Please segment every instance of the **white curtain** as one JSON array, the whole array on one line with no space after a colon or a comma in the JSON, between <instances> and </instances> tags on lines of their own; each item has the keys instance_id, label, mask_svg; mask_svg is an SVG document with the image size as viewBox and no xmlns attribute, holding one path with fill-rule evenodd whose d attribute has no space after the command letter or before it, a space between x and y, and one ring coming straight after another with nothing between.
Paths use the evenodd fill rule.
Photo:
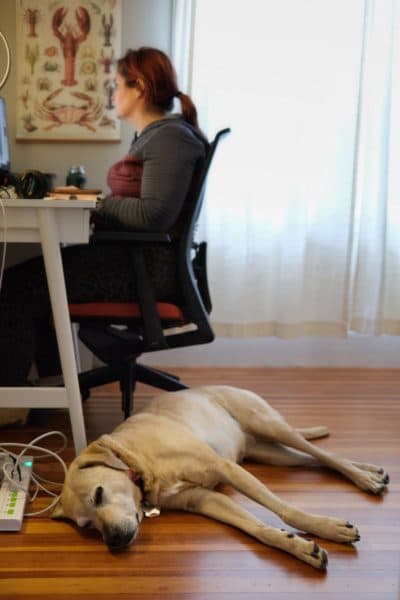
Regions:
<instances>
[{"instance_id":1,"label":"white curtain","mask_svg":"<svg viewBox=\"0 0 400 600\"><path fill-rule=\"evenodd\" d=\"M173 59L198 108L202 127L211 138L218 129L228 126L233 130L229 139L221 145L209 177L206 204L201 220L199 237L208 239L210 284L214 306L211 319L218 335L242 337L265 336L294 337L308 335L346 336L349 331L400 334L400 56L399 39L400 13L398 0L249 0L245 3L234 0L174 0Z\"/></svg>"}]
</instances>

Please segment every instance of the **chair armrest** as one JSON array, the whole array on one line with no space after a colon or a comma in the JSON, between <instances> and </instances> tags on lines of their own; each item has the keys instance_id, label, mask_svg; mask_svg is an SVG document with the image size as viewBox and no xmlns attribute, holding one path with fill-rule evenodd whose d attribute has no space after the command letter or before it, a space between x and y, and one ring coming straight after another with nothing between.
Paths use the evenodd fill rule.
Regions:
<instances>
[{"instance_id":1,"label":"chair armrest","mask_svg":"<svg viewBox=\"0 0 400 600\"><path fill-rule=\"evenodd\" d=\"M95 244L99 243L102 244L133 245L137 244L138 245L148 244L152 245L157 244L169 244L172 240L170 234L166 233L140 232L112 231L99 231L91 234L90 239L90 244Z\"/></svg>"}]
</instances>

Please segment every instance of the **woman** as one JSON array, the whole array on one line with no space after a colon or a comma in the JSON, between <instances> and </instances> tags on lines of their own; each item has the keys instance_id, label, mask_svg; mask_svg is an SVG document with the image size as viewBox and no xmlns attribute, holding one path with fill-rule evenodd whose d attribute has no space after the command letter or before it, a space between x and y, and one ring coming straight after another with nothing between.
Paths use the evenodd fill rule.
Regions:
<instances>
[{"instance_id":1,"label":"woman","mask_svg":"<svg viewBox=\"0 0 400 600\"><path fill-rule=\"evenodd\" d=\"M109 169L108 180L111 194L101 202L92 217L95 227L118 228L147 231L169 231L176 225L196 165L205 155L208 143L197 127L196 109L190 97L179 91L173 66L165 53L153 48L144 47L137 50L130 50L117 62L116 85L114 101L118 117L131 123L136 133L127 156ZM43 262L41 256L6 270L0 297L0 386L25 385L33 360L41 376L54 374L60 372L54 334L50 325L51 308ZM65 248L62 253L68 300L72 303L107 300L131 300L137 298L130 254L125 248L82 245ZM154 248L149 250L146 259L157 299L170 299L174 297L175 265L173 249ZM170 115L175 97L180 99L182 115Z\"/></svg>"}]
</instances>

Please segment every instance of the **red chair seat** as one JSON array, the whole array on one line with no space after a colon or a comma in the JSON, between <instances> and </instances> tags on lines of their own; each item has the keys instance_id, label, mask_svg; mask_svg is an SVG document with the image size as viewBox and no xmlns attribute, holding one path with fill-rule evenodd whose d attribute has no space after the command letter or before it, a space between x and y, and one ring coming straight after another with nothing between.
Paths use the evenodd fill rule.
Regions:
<instances>
[{"instance_id":1,"label":"red chair seat","mask_svg":"<svg viewBox=\"0 0 400 600\"><path fill-rule=\"evenodd\" d=\"M141 311L138 303L130 302L87 302L89 303L70 304L69 309L70 315L72 319L96 318L128 318L137 319L141 318ZM185 325L185 319L181 309L177 305L165 302L157 302L156 304L159 317L162 321L173 321Z\"/></svg>"}]
</instances>

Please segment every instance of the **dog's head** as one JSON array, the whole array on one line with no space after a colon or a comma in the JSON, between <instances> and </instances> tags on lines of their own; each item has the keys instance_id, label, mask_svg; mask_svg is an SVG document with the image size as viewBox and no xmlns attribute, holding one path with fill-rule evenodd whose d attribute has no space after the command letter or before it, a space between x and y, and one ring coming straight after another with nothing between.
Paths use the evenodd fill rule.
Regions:
<instances>
[{"instance_id":1,"label":"dog's head","mask_svg":"<svg viewBox=\"0 0 400 600\"><path fill-rule=\"evenodd\" d=\"M138 476L113 448L108 445L109 436L104 436L99 440L92 443L71 463L67 473L60 498L52 514L52 518L59 519L71 519L80 527L93 527L100 531L106 544L113 550L124 548L133 542L138 532L139 525L143 517L142 502L142 491L135 481Z\"/></svg>"}]
</instances>

